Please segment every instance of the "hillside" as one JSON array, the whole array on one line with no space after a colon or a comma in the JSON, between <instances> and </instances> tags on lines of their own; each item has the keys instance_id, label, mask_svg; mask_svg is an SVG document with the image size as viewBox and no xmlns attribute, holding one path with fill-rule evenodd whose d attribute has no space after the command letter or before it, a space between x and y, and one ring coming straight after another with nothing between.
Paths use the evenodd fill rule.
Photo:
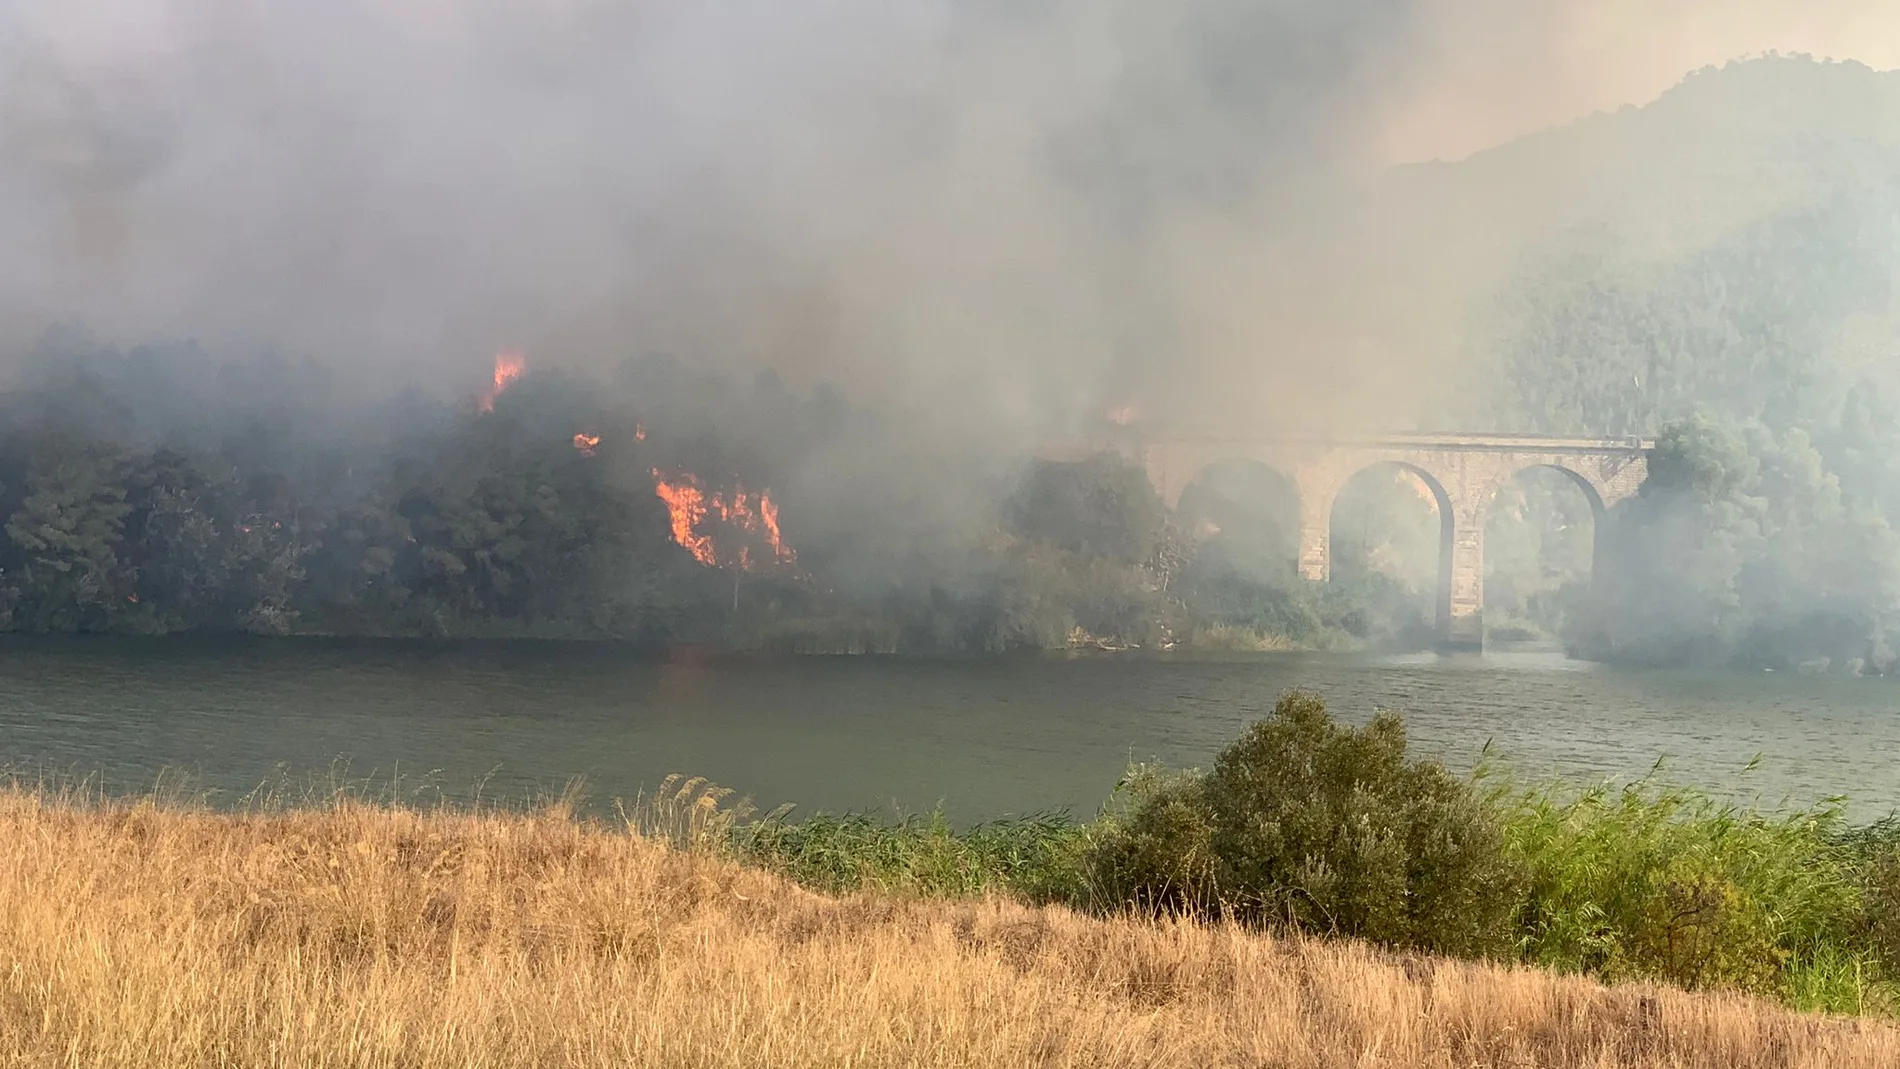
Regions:
<instances>
[{"instance_id":1,"label":"hillside","mask_svg":"<svg viewBox=\"0 0 1900 1069\"><path fill-rule=\"evenodd\" d=\"M1460 368L1459 385L1495 384L1500 363L1506 370L1503 395L1430 397L1422 422L1495 422L1526 430L1647 430L1700 404L1751 417L1792 384L1811 389L1870 374L1885 375L1900 327L1891 283L1900 261L1900 73L1797 57L1769 57L1696 72L1654 102L1547 130L1465 159L1396 167L1370 192L1357 228L1371 250L1362 266L1369 299L1409 324L1407 357ZM1839 388L1814 404L1839 404Z\"/></svg>"},{"instance_id":2,"label":"hillside","mask_svg":"<svg viewBox=\"0 0 1900 1069\"><path fill-rule=\"evenodd\" d=\"M1664 434L1667 454L1651 464L1653 497L1612 514L1601 544L1613 583L1590 585L1590 542L1565 533L1588 520L1583 501L1562 486L1515 485L1488 532L1489 615L1565 636L1573 650L1599 659L1890 672L1900 630L1900 299L1900 74L1800 57L1766 57L1697 72L1648 105L1593 116L1459 160L1394 168L1365 194L1336 255L1334 285L1357 284L1361 309L1342 332L1374 331L1386 347L1378 367L1418 424L1551 433ZM1435 576L1430 536L1406 578L1427 589ZM1389 420L1385 395L1343 400Z\"/></svg>"},{"instance_id":3,"label":"hillside","mask_svg":"<svg viewBox=\"0 0 1900 1069\"><path fill-rule=\"evenodd\" d=\"M1539 245L1568 232L1602 230L1624 256L1657 258L1693 252L1754 221L1823 202L1834 196L1889 186L1900 174L1900 72L1878 72L1857 63L1824 63L1798 57L1774 57L1697 71L1649 105L1596 115L1529 136L1454 163L1429 163L1398 168L1390 174L1387 192L1398 211L1434 223L1439 234L1490 237L1500 249Z\"/></svg>"}]
</instances>

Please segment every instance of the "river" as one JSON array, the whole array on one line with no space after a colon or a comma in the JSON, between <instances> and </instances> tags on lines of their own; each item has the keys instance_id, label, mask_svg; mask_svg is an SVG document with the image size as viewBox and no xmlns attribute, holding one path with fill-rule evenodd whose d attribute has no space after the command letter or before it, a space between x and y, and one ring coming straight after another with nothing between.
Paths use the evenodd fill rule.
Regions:
<instances>
[{"instance_id":1,"label":"river","mask_svg":"<svg viewBox=\"0 0 1900 1069\"><path fill-rule=\"evenodd\" d=\"M1766 674L1629 672L1530 651L1461 657L1289 654L1218 657L1099 655L947 660L880 658L761 658L688 651L645 657L615 647L549 644L434 644L292 640L8 639L0 643L0 762L30 776L91 775L109 791L143 792L167 771L226 801L267 782L343 779L429 788L409 797L519 801L582 777L594 807L652 788L670 771L705 776L768 805L921 811L939 804L958 822L1060 808L1087 815L1107 797L1130 758L1190 766L1204 763L1290 686L1320 690L1341 718L1363 723L1378 706L1404 711L1415 749L1466 771L1489 740L1498 759L1523 777L1633 778L1666 757L1667 777L1734 797L1801 803L1846 794L1858 819L1900 809L1900 685L1888 680Z\"/></svg>"}]
</instances>

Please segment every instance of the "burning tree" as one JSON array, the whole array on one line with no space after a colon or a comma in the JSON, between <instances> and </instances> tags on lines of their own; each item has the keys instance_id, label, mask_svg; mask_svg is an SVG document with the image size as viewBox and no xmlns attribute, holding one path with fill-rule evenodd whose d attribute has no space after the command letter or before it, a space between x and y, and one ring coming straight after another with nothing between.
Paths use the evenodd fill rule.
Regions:
<instances>
[{"instance_id":1,"label":"burning tree","mask_svg":"<svg viewBox=\"0 0 1900 1069\"><path fill-rule=\"evenodd\" d=\"M675 543L690 551L703 566L755 571L796 562L796 552L782 539L777 508L768 489L755 495L737 483L729 492L707 491L699 478L691 473L668 475L655 468L652 473L657 493L668 506Z\"/></svg>"},{"instance_id":2,"label":"burning tree","mask_svg":"<svg viewBox=\"0 0 1900 1069\"><path fill-rule=\"evenodd\" d=\"M526 371L525 357L518 351L502 351L496 355L491 389L481 397L480 408L483 412L493 411L496 398L516 379Z\"/></svg>"}]
</instances>

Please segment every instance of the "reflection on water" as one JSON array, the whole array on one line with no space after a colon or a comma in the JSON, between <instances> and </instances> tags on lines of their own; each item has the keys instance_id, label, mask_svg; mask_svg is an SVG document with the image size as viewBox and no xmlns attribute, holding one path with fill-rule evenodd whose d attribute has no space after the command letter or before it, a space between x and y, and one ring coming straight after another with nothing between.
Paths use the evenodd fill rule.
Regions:
<instances>
[{"instance_id":1,"label":"reflection on water","mask_svg":"<svg viewBox=\"0 0 1900 1069\"><path fill-rule=\"evenodd\" d=\"M427 776L451 797L523 797L583 776L596 802L630 796L672 771L706 776L770 804L924 809L940 803L958 820L1058 808L1087 813L1103 800L1130 759L1199 765L1293 685L1321 690L1341 716L1361 722L1379 707L1404 710L1417 749L1469 769L1487 742L1508 766L1529 777L1636 777L1667 754L1671 778L1773 802L1849 794L1860 817L1900 808L1900 687L1889 681L1771 675L1622 672L1534 650L1473 657L1296 655L1205 657L1098 655L924 661L880 658L746 658L691 651L642 658L611 646L9 638L0 644L0 760L32 770L102 774L109 789L145 790L163 769L187 770L204 786L242 794L285 766L293 777L324 776L340 761L353 777ZM1757 753L1762 767L1738 778Z\"/></svg>"}]
</instances>

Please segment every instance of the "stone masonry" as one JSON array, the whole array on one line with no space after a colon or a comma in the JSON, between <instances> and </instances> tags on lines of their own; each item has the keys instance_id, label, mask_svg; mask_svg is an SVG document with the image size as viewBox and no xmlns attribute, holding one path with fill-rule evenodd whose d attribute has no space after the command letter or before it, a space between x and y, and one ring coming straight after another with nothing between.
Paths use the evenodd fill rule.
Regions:
<instances>
[{"instance_id":1,"label":"stone masonry","mask_svg":"<svg viewBox=\"0 0 1900 1069\"><path fill-rule=\"evenodd\" d=\"M1138 449L1152 481L1170 507L1175 506L1187 485L1211 463L1234 459L1254 460L1279 472L1291 482L1299 496L1298 571L1306 580L1323 581L1329 577L1331 512L1337 495L1354 475L1376 464L1398 465L1417 474L1435 497L1441 522L1438 617L1441 640L1450 649L1479 649L1483 641L1484 522L1487 510L1500 489L1520 471L1543 465L1564 472L1582 489L1599 524L1606 508L1634 494L1646 475L1649 440L1634 438L1571 438L1542 436L1420 433L1331 440L1149 437Z\"/></svg>"}]
</instances>

